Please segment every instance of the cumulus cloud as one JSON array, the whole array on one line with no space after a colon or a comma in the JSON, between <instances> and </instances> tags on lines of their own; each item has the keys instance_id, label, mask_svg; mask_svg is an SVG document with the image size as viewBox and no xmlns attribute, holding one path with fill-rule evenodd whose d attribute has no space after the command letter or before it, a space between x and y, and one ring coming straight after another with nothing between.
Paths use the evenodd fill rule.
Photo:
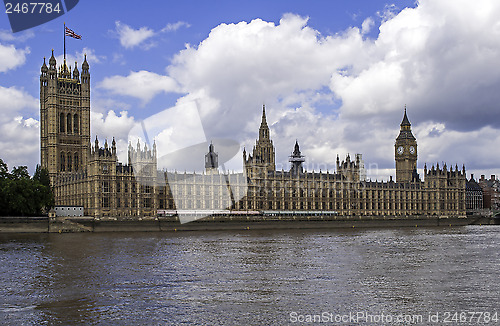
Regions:
<instances>
[{"instance_id":1,"label":"cumulus cloud","mask_svg":"<svg viewBox=\"0 0 500 326\"><path fill-rule=\"evenodd\" d=\"M38 121L32 118L24 118L22 113L33 114L38 108L38 100L34 98L23 90L15 87L8 88L0 86L0 97L3 101L0 101L0 133L2 136L0 140L0 152L4 161L8 164L10 169L14 166L25 165L29 167L32 173L36 165L39 161L39 126Z\"/></svg>"},{"instance_id":2,"label":"cumulus cloud","mask_svg":"<svg viewBox=\"0 0 500 326\"><path fill-rule=\"evenodd\" d=\"M375 23L373 19L374 18L368 17L363 21L362 26L361 32L362 34L366 34L370 32L371 28L373 27Z\"/></svg>"},{"instance_id":3,"label":"cumulus cloud","mask_svg":"<svg viewBox=\"0 0 500 326\"><path fill-rule=\"evenodd\" d=\"M250 146L248 140L256 137L262 103L268 104L268 117L280 161L285 165L287 156L297 137L305 154L316 161L332 162L336 153L343 154L361 152L367 162L376 162L385 173L394 167L393 146L406 103L419 145L419 163L436 158L467 163L477 167L489 159L482 154L471 162L468 153L480 136L490 137L488 130L500 129L497 121L500 99L500 67L497 63L500 58L500 2L482 0L478 3L465 3L459 6L449 0L421 0L416 7L402 10L389 6L378 14L383 18L377 38L364 38L374 25L374 20L368 17L360 28L353 27L334 35L323 35L309 26L307 18L289 14L284 16L277 25L260 19L234 24L222 24L213 29L207 38L196 46L189 45L175 57L167 70L168 75L177 80L187 95L179 101L196 99L207 137L233 136ZM432 131L426 134L422 126L434 125ZM492 144L500 145L494 136Z\"/></svg>"},{"instance_id":4,"label":"cumulus cloud","mask_svg":"<svg viewBox=\"0 0 500 326\"><path fill-rule=\"evenodd\" d=\"M144 104L148 102L156 95L163 92L177 92L179 89L175 80L168 76L161 75L151 72L142 70L137 72L132 72L127 76L114 76L105 78L99 85L99 87L108 90L112 93L122 95L134 97L142 100Z\"/></svg>"},{"instance_id":5,"label":"cumulus cloud","mask_svg":"<svg viewBox=\"0 0 500 326\"><path fill-rule=\"evenodd\" d=\"M23 49L19 49L12 45L0 44L0 72L5 72L12 69L16 68L19 66L24 64L26 60L26 56L30 53L30 49L27 47Z\"/></svg>"},{"instance_id":6,"label":"cumulus cloud","mask_svg":"<svg viewBox=\"0 0 500 326\"><path fill-rule=\"evenodd\" d=\"M135 29L126 24L119 22L121 21L115 21L115 30L118 36L121 45L126 48L129 49L133 48L142 44L146 44L145 47L151 47L152 43L144 43L149 39L155 34L153 30L146 27L140 27L139 29Z\"/></svg>"},{"instance_id":7,"label":"cumulus cloud","mask_svg":"<svg viewBox=\"0 0 500 326\"><path fill-rule=\"evenodd\" d=\"M3 101L0 101L0 122L5 121L9 121L15 116L19 115L20 112L25 111L31 113L33 113L37 111L39 107L39 101L33 97L25 91L16 87L6 87L0 86L0 97Z\"/></svg>"},{"instance_id":8,"label":"cumulus cloud","mask_svg":"<svg viewBox=\"0 0 500 326\"><path fill-rule=\"evenodd\" d=\"M40 134L38 121L32 118L25 118L22 116L16 116L11 119L0 123L0 133L2 134L2 138L0 141L0 153L2 153L2 158L8 165L10 170L13 166L25 165L29 167L30 172L34 172L35 167L39 162L39 136Z\"/></svg>"},{"instance_id":9,"label":"cumulus cloud","mask_svg":"<svg viewBox=\"0 0 500 326\"><path fill-rule=\"evenodd\" d=\"M111 142L114 136L117 146L117 152L120 162L127 162L128 134L134 125L135 119L129 116L127 111L122 111L117 115L113 109L105 113L96 112L92 109L91 114L91 138L92 142L97 136L102 147L106 140L108 141L108 145L111 146Z\"/></svg>"},{"instance_id":10,"label":"cumulus cloud","mask_svg":"<svg viewBox=\"0 0 500 326\"><path fill-rule=\"evenodd\" d=\"M114 32L120 40L120 44L127 49L131 49L140 46L144 49L147 50L157 45L157 43L152 40L153 36L160 34L159 33L173 32L183 27L188 28L191 26L188 22L180 21L173 23L168 23L165 27L158 31L156 31L150 28L145 26L135 29L132 27L119 21L115 21L115 30Z\"/></svg>"}]
</instances>

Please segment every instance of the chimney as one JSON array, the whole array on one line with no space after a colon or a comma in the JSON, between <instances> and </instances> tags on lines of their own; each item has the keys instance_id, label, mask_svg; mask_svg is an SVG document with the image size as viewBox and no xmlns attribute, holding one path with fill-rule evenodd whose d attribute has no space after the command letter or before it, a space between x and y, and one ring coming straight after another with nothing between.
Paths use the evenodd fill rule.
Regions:
<instances>
[{"instance_id":1,"label":"chimney","mask_svg":"<svg viewBox=\"0 0 500 326\"><path fill-rule=\"evenodd\" d=\"M491 176L490 180L493 181L495 181L495 175L491 175Z\"/></svg>"},{"instance_id":2,"label":"chimney","mask_svg":"<svg viewBox=\"0 0 500 326\"><path fill-rule=\"evenodd\" d=\"M485 179L485 175L481 175L481 181L484 181Z\"/></svg>"},{"instance_id":3,"label":"chimney","mask_svg":"<svg viewBox=\"0 0 500 326\"><path fill-rule=\"evenodd\" d=\"M474 180L474 174L471 174L471 180Z\"/></svg>"}]
</instances>

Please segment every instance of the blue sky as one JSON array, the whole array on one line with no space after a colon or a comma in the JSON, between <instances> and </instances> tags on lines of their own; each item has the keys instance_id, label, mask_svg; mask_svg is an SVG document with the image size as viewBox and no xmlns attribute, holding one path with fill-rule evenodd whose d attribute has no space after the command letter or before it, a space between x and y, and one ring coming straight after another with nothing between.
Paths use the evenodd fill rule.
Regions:
<instances>
[{"instance_id":1,"label":"blue sky","mask_svg":"<svg viewBox=\"0 0 500 326\"><path fill-rule=\"evenodd\" d=\"M40 66L53 47L57 58L62 57L63 23L83 36L83 40L66 39L69 64L81 64L83 52L88 54L92 79L92 137L118 139L120 160L125 161L127 140L141 120L151 127L151 135L165 153L212 138L233 138L250 152L257 135L262 103L266 104L279 167L287 168L287 158L297 138L308 160L307 169L331 169L337 155L362 153L372 178L385 179L394 174L394 145L405 104L419 145L419 169L426 163L466 164L469 172L496 174L500 155L491 149L500 146L498 115L500 71L497 67L500 57L500 7L494 0L480 0L476 2L443 0L401 1L169 1L104 1L99 3L82 0L73 10L59 18L25 32L11 34L6 14L0 20L0 157L10 165L28 165L31 171L39 161L38 99ZM228 167L238 169L240 155Z\"/></svg>"}]
</instances>

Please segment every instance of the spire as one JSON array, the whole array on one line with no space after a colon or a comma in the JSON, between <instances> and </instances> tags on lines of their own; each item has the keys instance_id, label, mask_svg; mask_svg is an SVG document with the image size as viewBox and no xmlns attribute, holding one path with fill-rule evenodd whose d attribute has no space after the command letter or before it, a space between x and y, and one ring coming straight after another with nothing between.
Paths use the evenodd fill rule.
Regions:
<instances>
[{"instance_id":1,"label":"spire","mask_svg":"<svg viewBox=\"0 0 500 326\"><path fill-rule=\"evenodd\" d=\"M54 51L52 48L52 53L50 58L49 61L49 65L51 69L55 69L56 67L56 60L54 56Z\"/></svg>"},{"instance_id":2,"label":"spire","mask_svg":"<svg viewBox=\"0 0 500 326\"><path fill-rule=\"evenodd\" d=\"M412 133L411 130L411 124L408 119L406 110L406 106L405 104L404 115L403 119L400 125L400 134L398 135L397 140L399 140L406 139L415 140L415 138Z\"/></svg>"},{"instance_id":3,"label":"spire","mask_svg":"<svg viewBox=\"0 0 500 326\"><path fill-rule=\"evenodd\" d=\"M301 154L299 147L298 141L297 139L294 147L293 156L300 156Z\"/></svg>"},{"instance_id":4,"label":"spire","mask_svg":"<svg viewBox=\"0 0 500 326\"><path fill-rule=\"evenodd\" d=\"M406 108L406 104L404 110L404 115L403 119L401 123L401 127L406 126L411 126L411 125L407 116Z\"/></svg>"},{"instance_id":5,"label":"spire","mask_svg":"<svg viewBox=\"0 0 500 326\"><path fill-rule=\"evenodd\" d=\"M266 119L265 108L265 104L263 104L262 121L265 121Z\"/></svg>"},{"instance_id":6,"label":"spire","mask_svg":"<svg viewBox=\"0 0 500 326\"><path fill-rule=\"evenodd\" d=\"M269 139L269 128L267 124L265 108L265 105L263 105L262 114L262 119L261 124L259 130L259 139L261 140L265 139Z\"/></svg>"},{"instance_id":7,"label":"spire","mask_svg":"<svg viewBox=\"0 0 500 326\"><path fill-rule=\"evenodd\" d=\"M209 150L207 154L205 156L205 168L207 171L215 169L217 169L218 165L218 155L214 150L214 146L212 142L212 140L209 146Z\"/></svg>"},{"instance_id":8,"label":"spire","mask_svg":"<svg viewBox=\"0 0 500 326\"><path fill-rule=\"evenodd\" d=\"M73 71L73 78L75 79L79 79L79 71L77 67L77 63L75 60L75 67Z\"/></svg>"},{"instance_id":9,"label":"spire","mask_svg":"<svg viewBox=\"0 0 500 326\"><path fill-rule=\"evenodd\" d=\"M303 169L302 165L305 160L305 158L301 153L299 147L298 140L296 140L296 142L294 146L294 150L292 154L289 158L289 162L291 163L291 167L290 171L293 176L297 176L298 174L303 173Z\"/></svg>"},{"instance_id":10,"label":"spire","mask_svg":"<svg viewBox=\"0 0 500 326\"><path fill-rule=\"evenodd\" d=\"M42 72L47 72L48 70L46 63L46 59L44 56L44 61L42 66L41 69Z\"/></svg>"},{"instance_id":11,"label":"spire","mask_svg":"<svg viewBox=\"0 0 500 326\"><path fill-rule=\"evenodd\" d=\"M87 70L88 70L89 66L88 62L87 61L86 54L84 54L84 60L82 64L82 69Z\"/></svg>"}]
</instances>

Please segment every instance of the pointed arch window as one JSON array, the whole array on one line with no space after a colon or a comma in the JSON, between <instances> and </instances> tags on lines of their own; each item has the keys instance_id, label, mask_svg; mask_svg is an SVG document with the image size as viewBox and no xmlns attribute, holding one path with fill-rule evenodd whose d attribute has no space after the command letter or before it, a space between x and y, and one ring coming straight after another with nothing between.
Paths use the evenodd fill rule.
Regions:
<instances>
[{"instance_id":1,"label":"pointed arch window","mask_svg":"<svg viewBox=\"0 0 500 326\"><path fill-rule=\"evenodd\" d=\"M60 113L60 117L59 121L60 125L60 132L64 132L65 130L65 117L63 113Z\"/></svg>"},{"instance_id":2,"label":"pointed arch window","mask_svg":"<svg viewBox=\"0 0 500 326\"><path fill-rule=\"evenodd\" d=\"M60 171L65 171L65 155L66 154L62 153L60 155Z\"/></svg>"},{"instance_id":3,"label":"pointed arch window","mask_svg":"<svg viewBox=\"0 0 500 326\"><path fill-rule=\"evenodd\" d=\"M77 171L78 171L79 167L79 160L78 153L74 153L74 170Z\"/></svg>"},{"instance_id":4,"label":"pointed arch window","mask_svg":"<svg viewBox=\"0 0 500 326\"><path fill-rule=\"evenodd\" d=\"M71 155L72 157L71 153L68 153L67 162L68 160L67 165L67 169L70 173L72 170L72 159Z\"/></svg>"},{"instance_id":5,"label":"pointed arch window","mask_svg":"<svg viewBox=\"0 0 500 326\"><path fill-rule=\"evenodd\" d=\"M73 131L76 135L77 134L79 133L79 121L78 116L76 113L73 117L73 122L74 126Z\"/></svg>"},{"instance_id":6,"label":"pointed arch window","mask_svg":"<svg viewBox=\"0 0 500 326\"><path fill-rule=\"evenodd\" d=\"M67 114L67 133L71 133L72 127L72 119L71 114Z\"/></svg>"}]
</instances>

